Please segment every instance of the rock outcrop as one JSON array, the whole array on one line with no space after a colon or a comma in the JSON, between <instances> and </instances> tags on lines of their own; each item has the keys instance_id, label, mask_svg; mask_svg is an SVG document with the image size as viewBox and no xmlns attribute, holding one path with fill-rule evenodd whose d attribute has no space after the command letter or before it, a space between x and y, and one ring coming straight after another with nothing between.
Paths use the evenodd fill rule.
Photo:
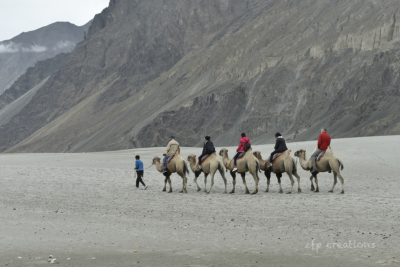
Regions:
<instances>
[{"instance_id":1,"label":"rock outcrop","mask_svg":"<svg viewBox=\"0 0 400 267\"><path fill-rule=\"evenodd\" d=\"M212 136L217 146L236 144L241 132L245 131L255 144L271 142L276 131L282 132L288 140L308 140L317 138L320 126L327 126L333 138L360 136L400 134L399 108L400 86L400 25L398 21L398 3L394 1L342 1L336 0L306 1L275 0L261 1L253 0L155 1L112 0L108 8L94 18L85 41L79 43L68 59L37 92L28 105L7 123L0 127L0 150L12 152L71 152L113 150L137 147L164 146L168 135L174 134L182 146L199 145L206 134Z\"/></svg>"}]
</instances>

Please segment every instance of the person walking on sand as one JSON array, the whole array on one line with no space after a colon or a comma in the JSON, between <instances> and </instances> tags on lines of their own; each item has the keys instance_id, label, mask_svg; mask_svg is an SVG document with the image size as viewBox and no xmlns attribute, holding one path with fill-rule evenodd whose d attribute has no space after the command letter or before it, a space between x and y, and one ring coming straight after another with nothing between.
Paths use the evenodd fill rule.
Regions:
<instances>
[{"instance_id":1,"label":"person walking on sand","mask_svg":"<svg viewBox=\"0 0 400 267\"><path fill-rule=\"evenodd\" d=\"M136 160L135 165L135 169L137 173L136 186L137 189L139 189L139 183L141 183L145 188L144 187L145 191L148 187L143 181L144 172L143 163L140 159L140 157L141 156L137 155L135 157Z\"/></svg>"},{"instance_id":2,"label":"person walking on sand","mask_svg":"<svg viewBox=\"0 0 400 267\"><path fill-rule=\"evenodd\" d=\"M243 133L241 135L242 138L240 140L239 145L237 149L237 153L234 157L234 170L233 168L232 172L236 172L237 170L237 159L239 156L241 154L245 152L245 147L247 143L250 144L250 139L245 135L247 134Z\"/></svg>"},{"instance_id":3,"label":"person walking on sand","mask_svg":"<svg viewBox=\"0 0 400 267\"><path fill-rule=\"evenodd\" d=\"M164 173L168 172L167 161L168 158L176 154L178 151L180 147L179 148L179 143L173 138L176 138L172 135L169 137L170 141L167 146L167 153L164 153L163 165L164 169L163 173Z\"/></svg>"},{"instance_id":4,"label":"person walking on sand","mask_svg":"<svg viewBox=\"0 0 400 267\"><path fill-rule=\"evenodd\" d=\"M316 163L316 159L320 153L327 150L327 149L330 145L331 141L331 137L328 135L327 130L324 126L321 130L321 134L319 135L318 142L318 147L311 157L312 161L313 167L310 171L312 173L316 172L317 170Z\"/></svg>"}]
</instances>

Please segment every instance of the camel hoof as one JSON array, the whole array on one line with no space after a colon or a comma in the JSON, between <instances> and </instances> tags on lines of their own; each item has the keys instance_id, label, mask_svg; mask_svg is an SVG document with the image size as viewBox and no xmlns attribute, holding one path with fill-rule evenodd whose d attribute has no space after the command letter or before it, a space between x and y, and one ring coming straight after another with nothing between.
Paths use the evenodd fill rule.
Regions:
<instances>
[{"instance_id":1,"label":"camel hoof","mask_svg":"<svg viewBox=\"0 0 400 267\"><path fill-rule=\"evenodd\" d=\"M331 190L327 192L332 193L333 193L333 190Z\"/></svg>"},{"instance_id":2,"label":"camel hoof","mask_svg":"<svg viewBox=\"0 0 400 267\"><path fill-rule=\"evenodd\" d=\"M245 194L250 194L249 190L248 192L247 190Z\"/></svg>"},{"instance_id":3,"label":"camel hoof","mask_svg":"<svg viewBox=\"0 0 400 267\"><path fill-rule=\"evenodd\" d=\"M318 189L313 192L317 193L319 192L319 189Z\"/></svg>"},{"instance_id":4,"label":"camel hoof","mask_svg":"<svg viewBox=\"0 0 400 267\"><path fill-rule=\"evenodd\" d=\"M207 192L206 193L206 194L210 194L210 191L209 191Z\"/></svg>"},{"instance_id":5,"label":"camel hoof","mask_svg":"<svg viewBox=\"0 0 400 267\"><path fill-rule=\"evenodd\" d=\"M197 192L198 190L198 192L201 191L201 188L198 188Z\"/></svg>"},{"instance_id":6,"label":"camel hoof","mask_svg":"<svg viewBox=\"0 0 400 267\"><path fill-rule=\"evenodd\" d=\"M173 191L172 190L167 193L172 193Z\"/></svg>"},{"instance_id":7,"label":"camel hoof","mask_svg":"<svg viewBox=\"0 0 400 267\"><path fill-rule=\"evenodd\" d=\"M286 193L289 194L291 194L291 192Z\"/></svg>"},{"instance_id":8,"label":"camel hoof","mask_svg":"<svg viewBox=\"0 0 400 267\"><path fill-rule=\"evenodd\" d=\"M224 193L225 194L227 194L226 190Z\"/></svg>"},{"instance_id":9,"label":"camel hoof","mask_svg":"<svg viewBox=\"0 0 400 267\"><path fill-rule=\"evenodd\" d=\"M344 191L343 191L339 194L344 194Z\"/></svg>"},{"instance_id":10,"label":"camel hoof","mask_svg":"<svg viewBox=\"0 0 400 267\"><path fill-rule=\"evenodd\" d=\"M265 192L269 193L267 192L269 192L268 188Z\"/></svg>"},{"instance_id":11,"label":"camel hoof","mask_svg":"<svg viewBox=\"0 0 400 267\"><path fill-rule=\"evenodd\" d=\"M162 192L166 192L166 189L163 189Z\"/></svg>"},{"instance_id":12,"label":"camel hoof","mask_svg":"<svg viewBox=\"0 0 400 267\"><path fill-rule=\"evenodd\" d=\"M303 191L300 189L298 189L298 193L301 193Z\"/></svg>"},{"instance_id":13,"label":"camel hoof","mask_svg":"<svg viewBox=\"0 0 400 267\"><path fill-rule=\"evenodd\" d=\"M183 193L183 189L182 191L179 191L179 193Z\"/></svg>"},{"instance_id":14,"label":"camel hoof","mask_svg":"<svg viewBox=\"0 0 400 267\"><path fill-rule=\"evenodd\" d=\"M310 191L315 191L315 188L311 188Z\"/></svg>"},{"instance_id":15,"label":"camel hoof","mask_svg":"<svg viewBox=\"0 0 400 267\"><path fill-rule=\"evenodd\" d=\"M258 193L258 191L255 191L251 194L254 195Z\"/></svg>"},{"instance_id":16,"label":"camel hoof","mask_svg":"<svg viewBox=\"0 0 400 267\"><path fill-rule=\"evenodd\" d=\"M283 192L284 191L280 190L279 193L282 194Z\"/></svg>"}]
</instances>

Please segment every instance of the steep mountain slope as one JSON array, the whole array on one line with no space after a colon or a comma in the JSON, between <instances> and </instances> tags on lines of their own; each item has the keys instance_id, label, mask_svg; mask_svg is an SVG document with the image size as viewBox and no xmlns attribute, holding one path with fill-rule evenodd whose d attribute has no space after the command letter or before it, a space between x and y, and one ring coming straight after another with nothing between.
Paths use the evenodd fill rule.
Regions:
<instances>
[{"instance_id":1,"label":"steep mountain slope","mask_svg":"<svg viewBox=\"0 0 400 267\"><path fill-rule=\"evenodd\" d=\"M45 79L51 75L54 71L58 70L63 63L68 59L69 54L61 53L52 58L42 61L37 62L34 67L28 68L26 72L15 81L10 88L3 93L0 97L0 110L20 97L33 88L39 84Z\"/></svg>"},{"instance_id":2,"label":"steep mountain slope","mask_svg":"<svg viewBox=\"0 0 400 267\"><path fill-rule=\"evenodd\" d=\"M270 142L274 133L281 130L289 140L308 140L316 137L322 125L327 126L333 137L400 134L399 108L400 86L398 77L400 72L400 25L396 20L398 13L398 1L330 0L315 0L293 1L288 0L248 1L205 0L201 1L142 1L112 0L109 7L95 17L86 40L78 45L67 60L37 92L28 105L0 129L0 149L12 152L79 152L166 145L166 135L175 134L182 145L188 146L199 145L205 134L211 135L218 146L236 144L240 132L245 131L256 144Z\"/></svg>"},{"instance_id":3,"label":"steep mountain slope","mask_svg":"<svg viewBox=\"0 0 400 267\"><path fill-rule=\"evenodd\" d=\"M51 58L58 54L71 52L75 48L76 44L84 39L84 32L88 30L91 22L79 27L73 24L66 22L57 22L34 31L23 33L7 41L0 42L0 94L10 87L14 81L24 73L29 67L34 66L36 62Z\"/></svg>"}]
</instances>

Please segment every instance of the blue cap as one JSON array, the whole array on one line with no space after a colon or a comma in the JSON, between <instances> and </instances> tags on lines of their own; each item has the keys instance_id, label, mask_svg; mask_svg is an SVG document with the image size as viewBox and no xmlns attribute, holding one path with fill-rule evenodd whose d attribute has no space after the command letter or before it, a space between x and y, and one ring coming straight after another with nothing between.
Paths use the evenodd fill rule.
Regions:
<instances>
[{"instance_id":1,"label":"blue cap","mask_svg":"<svg viewBox=\"0 0 400 267\"><path fill-rule=\"evenodd\" d=\"M170 135L172 136L169 136L169 138L173 138L174 139L175 138L174 135Z\"/></svg>"}]
</instances>

